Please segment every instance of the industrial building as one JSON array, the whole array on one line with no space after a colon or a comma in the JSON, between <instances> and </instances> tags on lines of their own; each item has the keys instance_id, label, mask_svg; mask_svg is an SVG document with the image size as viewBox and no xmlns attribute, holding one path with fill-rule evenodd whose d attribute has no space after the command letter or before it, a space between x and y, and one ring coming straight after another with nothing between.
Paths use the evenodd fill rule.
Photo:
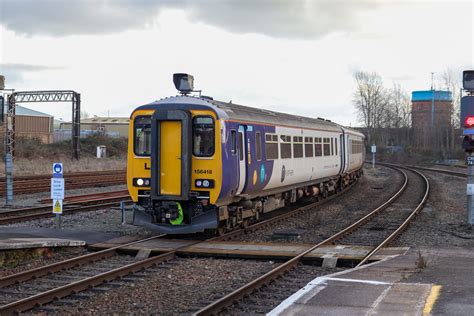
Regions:
<instances>
[{"instance_id":1,"label":"industrial building","mask_svg":"<svg viewBox=\"0 0 474 316\"><path fill-rule=\"evenodd\" d=\"M416 148L430 150L446 150L450 147L452 140L452 127L451 123L452 107L452 95L450 91L430 90L423 91L412 91L412 126L414 133L414 142Z\"/></svg>"},{"instance_id":2,"label":"industrial building","mask_svg":"<svg viewBox=\"0 0 474 316\"><path fill-rule=\"evenodd\" d=\"M53 125L54 117L50 115L18 105L16 105L15 116L15 133L16 137L25 137L38 138L43 142L48 144L53 142ZM0 134L3 139L4 128L0 129ZM6 117L6 106L5 108L5 119Z\"/></svg>"},{"instance_id":3,"label":"industrial building","mask_svg":"<svg viewBox=\"0 0 474 316\"><path fill-rule=\"evenodd\" d=\"M99 133L105 135L113 137L128 137L129 117L99 117L95 116L90 118L81 119L81 135L86 135L95 133ZM61 122L60 125L60 130L71 130L71 122Z\"/></svg>"}]
</instances>

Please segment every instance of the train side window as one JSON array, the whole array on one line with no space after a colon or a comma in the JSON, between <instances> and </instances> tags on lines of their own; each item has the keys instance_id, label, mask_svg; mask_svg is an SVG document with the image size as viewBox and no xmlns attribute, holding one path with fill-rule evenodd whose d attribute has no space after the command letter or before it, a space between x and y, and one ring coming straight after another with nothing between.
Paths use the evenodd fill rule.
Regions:
<instances>
[{"instance_id":1,"label":"train side window","mask_svg":"<svg viewBox=\"0 0 474 316\"><path fill-rule=\"evenodd\" d=\"M235 130L231 130L231 151L232 155L236 155L237 151L237 145L236 140L237 142L236 136L236 132Z\"/></svg>"},{"instance_id":2,"label":"train side window","mask_svg":"<svg viewBox=\"0 0 474 316\"><path fill-rule=\"evenodd\" d=\"M317 157L322 156L322 139L320 138L315 138L315 156Z\"/></svg>"},{"instance_id":3,"label":"train side window","mask_svg":"<svg viewBox=\"0 0 474 316\"><path fill-rule=\"evenodd\" d=\"M151 152L151 116L139 116L134 119L134 153L138 156L150 156Z\"/></svg>"},{"instance_id":4,"label":"train side window","mask_svg":"<svg viewBox=\"0 0 474 316\"><path fill-rule=\"evenodd\" d=\"M334 151L333 138L330 139L331 147L331 153L330 154L331 156L334 155Z\"/></svg>"},{"instance_id":5,"label":"train side window","mask_svg":"<svg viewBox=\"0 0 474 316\"><path fill-rule=\"evenodd\" d=\"M325 156L329 156L330 154L330 142L329 138L324 138L323 141L323 155Z\"/></svg>"},{"instance_id":6,"label":"train side window","mask_svg":"<svg viewBox=\"0 0 474 316\"><path fill-rule=\"evenodd\" d=\"M296 158L302 158L303 156L303 137L297 136L293 136L293 157Z\"/></svg>"},{"instance_id":7,"label":"train side window","mask_svg":"<svg viewBox=\"0 0 474 316\"><path fill-rule=\"evenodd\" d=\"M262 157L261 148L261 134L258 130L255 134L255 138L256 154L256 159L257 161L261 161Z\"/></svg>"},{"instance_id":8,"label":"train side window","mask_svg":"<svg viewBox=\"0 0 474 316\"><path fill-rule=\"evenodd\" d=\"M281 144L280 142L280 148L281 158L283 159L287 159L292 157L291 144L291 136L280 135Z\"/></svg>"},{"instance_id":9,"label":"train side window","mask_svg":"<svg viewBox=\"0 0 474 316\"><path fill-rule=\"evenodd\" d=\"M199 157L210 157L214 155L214 142L215 138L214 123L214 119L210 116L197 116L193 118L193 152L194 156Z\"/></svg>"},{"instance_id":10,"label":"train side window","mask_svg":"<svg viewBox=\"0 0 474 316\"><path fill-rule=\"evenodd\" d=\"M305 137L305 157L314 157L313 137Z\"/></svg>"},{"instance_id":11,"label":"train side window","mask_svg":"<svg viewBox=\"0 0 474 316\"><path fill-rule=\"evenodd\" d=\"M334 138L335 144L335 155L338 155L338 145L337 138Z\"/></svg>"},{"instance_id":12,"label":"train side window","mask_svg":"<svg viewBox=\"0 0 474 316\"><path fill-rule=\"evenodd\" d=\"M244 160L244 150L243 133L238 132L238 144L239 156L239 160L242 161Z\"/></svg>"},{"instance_id":13,"label":"train side window","mask_svg":"<svg viewBox=\"0 0 474 316\"><path fill-rule=\"evenodd\" d=\"M271 160L278 159L278 135L266 134L265 135L265 146L266 158L267 160Z\"/></svg>"}]
</instances>

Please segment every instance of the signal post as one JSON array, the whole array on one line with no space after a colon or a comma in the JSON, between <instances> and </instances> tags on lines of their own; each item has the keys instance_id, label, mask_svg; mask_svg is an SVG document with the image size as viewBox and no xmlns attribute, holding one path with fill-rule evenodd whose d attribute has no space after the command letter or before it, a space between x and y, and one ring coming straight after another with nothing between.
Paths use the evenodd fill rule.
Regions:
<instances>
[{"instance_id":1,"label":"signal post","mask_svg":"<svg viewBox=\"0 0 474 316\"><path fill-rule=\"evenodd\" d=\"M461 124L463 127L463 134L464 136L462 146L466 153L467 175L467 186L466 190L467 196L467 220L469 225L474 225L474 70L463 71L463 87L466 95L462 96L461 101Z\"/></svg>"}]
</instances>

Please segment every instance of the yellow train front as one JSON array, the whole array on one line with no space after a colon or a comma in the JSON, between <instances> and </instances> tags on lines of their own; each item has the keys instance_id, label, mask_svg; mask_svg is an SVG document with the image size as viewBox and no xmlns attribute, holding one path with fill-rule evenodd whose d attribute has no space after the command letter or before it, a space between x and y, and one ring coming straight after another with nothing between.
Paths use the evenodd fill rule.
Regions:
<instances>
[{"instance_id":1,"label":"yellow train front","mask_svg":"<svg viewBox=\"0 0 474 316\"><path fill-rule=\"evenodd\" d=\"M210 108L205 106L206 102L201 99L183 96L179 96L166 99L137 108L132 114L130 122L127 179L129 192L134 203L134 224L147 227L156 231L178 234L198 232L218 228L218 209L215 204L219 194L221 181L220 140L220 128L216 113Z\"/></svg>"}]
</instances>

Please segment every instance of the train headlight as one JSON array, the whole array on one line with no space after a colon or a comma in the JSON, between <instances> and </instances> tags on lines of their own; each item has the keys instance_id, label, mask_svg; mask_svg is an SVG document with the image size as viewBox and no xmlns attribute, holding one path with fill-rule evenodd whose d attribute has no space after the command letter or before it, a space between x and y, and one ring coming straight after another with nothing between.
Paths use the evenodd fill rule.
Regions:
<instances>
[{"instance_id":1,"label":"train headlight","mask_svg":"<svg viewBox=\"0 0 474 316\"><path fill-rule=\"evenodd\" d=\"M214 188L214 180L208 179L198 179L196 180L195 181L195 187L198 188Z\"/></svg>"},{"instance_id":2,"label":"train headlight","mask_svg":"<svg viewBox=\"0 0 474 316\"><path fill-rule=\"evenodd\" d=\"M148 178L134 178L133 181L133 185L139 187L149 187L150 185L150 179Z\"/></svg>"}]
</instances>

